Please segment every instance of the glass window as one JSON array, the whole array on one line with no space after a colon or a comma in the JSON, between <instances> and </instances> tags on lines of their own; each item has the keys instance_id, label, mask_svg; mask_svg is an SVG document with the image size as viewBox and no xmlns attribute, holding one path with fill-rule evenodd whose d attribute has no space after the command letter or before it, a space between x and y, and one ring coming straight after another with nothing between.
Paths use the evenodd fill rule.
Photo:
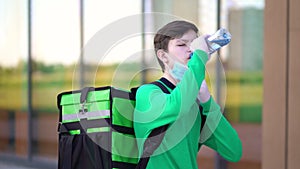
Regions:
<instances>
[{"instance_id":1,"label":"glass window","mask_svg":"<svg viewBox=\"0 0 300 169\"><path fill-rule=\"evenodd\" d=\"M263 55L263 44L264 0L250 1L231 1L223 0L221 3L221 14L220 23L221 27L227 28L231 32L232 40L229 45L223 48L219 55L213 55L216 59L216 63L211 63L208 67L208 71L211 82L213 94L215 98L219 95L220 101L224 109L224 114L237 131L243 143L243 155L241 160L237 163L225 163L230 168L246 168L245 166L252 168L261 168L261 147L262 137L261 133L262 113L263 83L262 67ZM207 9L216 9L215 4L201 0L202 7L200 8L199 25L203 30L212 31L216 25L214 22L215 15L210 14L212 10ZM199 165L205 164L211 156L220 160L219 156L207 149L201 152ZM221 63L220 76L221 80L220 85L222 90L217 93L216 71L217 62ZM208 169L220 164L210 160Z\"/></svg>"},{"instance_id":2,"label":"glass window","mask_svg":"<svg viewBox=\"0 0 300 169\"><path fill-rule=\"evenodd\" d=\"M141 0L130 0L124 1L114 0L106 1L90 0L84 2L84 47L82 55L85 66L85 81L86 85L99 86L111 85L127 89L131 86L140 85L140 75L135 77L135 73L139 72L141 59L141 25L141 19L140 15L141 11ZM79 72L78 67L75 72Z\"/></svg>"},{"instance_id":3,"label":"glass window","mask_svg":"<svg viewBox=\"0 0 300 169\"><path fill-rule=\"evenodd\" d=\"M33 43L32 47L33 63L33 93L32 100L34 113L33 118L34 125L33 130L33 151L35 156L40 157L48 157L55 160L57 156L57 136L58 112L56 104L56 98L57 94L64 91L77 90L81 88L80 81L83 80L85 86L97 86L110 85L117 63L123 61L119 51L117 54L112 52L114 49L107 51L113 53L102 63L102 56L97 53L92 53L94 57L89 57L84 54L89 47L89 42L104 28L117 21L124 16L131 15L138 13L140 8L138 1L131 1L134 3L128 6L128 1L96 1L94 0L84 1L81 7L80 1L66 0L43 1L33 0L32 13L33 31L32 35ZM109 39L102 39L93 44L94 49L103 50L102 42L107 43ZM129 48L126 45L117 50L124 50ZM117 61L110 61L115 57ZM84 74L79 74L82 69ZM136 50L137 45L132 48ZM83 12L82 19L80 13ZM83 60L79 59L82 55ZM122 31L121 27L117 28ZM108 77L108 81L104 80Z\"/></svg>"},{"instance_id":4,"label":"glass window","mask_svg":"<svg viewBox=\"0 0 300 169\"><path fill-rule=\"evenodd\" d=\"M33 150L34 156L43 157L48 157L56 159L57 153L57 137L58 112L56 104L56 97L59 92L72 89L72 83L74 66L78 60L80 53L80 19L79 15L80 9L79 2L71 0L58 0L46 1L32 0L32 7L32 71L33 86L32 84L33 127Z\"/></svg>"},{"instance_id":5,"label":"glass window","mask_svg":"<svg viewBox=\"0 0 300 169\"><path fill-rule=\"evenodd\" d=\"M0 125L1 129L0 136L0 152L5 152L14 154L19 156L23 156L27 155L27 118L28 120L27 111L27 75L27 45L28 47L27 38L27 7L25 1L18 0L16 1L2 0L0 3L0 37L1 35L0 44L0 93L1 97L0 106Z\"/></svg>"},{"instance_id":6,"label":"glass window","mask_svg":"<svg viewBox=\"0 0 300 169\"><path fill-rule=\"evenodd\" d=\"M243 142L244 155L240 163L241 167L243 165L251 166L251 168L261 168L261 144L262 140L261 129L262 118L263 80L262 62L263 60L263 32L264 14L263 1L257 1L256 3L248 4L241 2L240 6L235 8L233 6L228 9L228 28L232 31L234 38L228 50L228 58L226 62L226 70L227 94L225 114L234 124ZM233 167L239 164L231 164Z\"/></svg>"}]
</instances>

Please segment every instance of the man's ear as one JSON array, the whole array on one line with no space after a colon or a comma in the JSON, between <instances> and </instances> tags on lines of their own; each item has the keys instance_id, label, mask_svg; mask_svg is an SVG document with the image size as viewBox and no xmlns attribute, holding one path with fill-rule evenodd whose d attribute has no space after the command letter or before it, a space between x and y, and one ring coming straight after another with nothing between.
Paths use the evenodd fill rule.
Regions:
<instances>
[{"instance_id":1,"label":"man's ear","mask_svg":"<svg viewBox=\"0 0 300 169\"><path fill-rule=\"evenodd\" d=\"M168 63L168 58L166 53L163 49L159 49L156 54L157 54L158 58L164 63Z\"/></svg>"}]
</instances>

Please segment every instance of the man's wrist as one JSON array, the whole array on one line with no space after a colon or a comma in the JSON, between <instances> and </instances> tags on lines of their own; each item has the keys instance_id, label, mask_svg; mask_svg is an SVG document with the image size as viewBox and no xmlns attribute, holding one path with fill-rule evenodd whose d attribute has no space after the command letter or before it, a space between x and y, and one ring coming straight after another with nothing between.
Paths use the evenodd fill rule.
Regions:
<instances>
[{"instance_id":1,"label":"man's wrist","mask_svg":"<svg viewBox=\"0 0 300 169\"><path fill-rule=\"evenodd\" d=\"M204 112L209 112L210 110L211 102L211 98L212 99L211 94L206 102L201 102L201 101L200 99L200 104L203 108Z\"/></svg>"},{"instance_id":2,"label":"man's wrist","mask_svg":"<svg viewBox=\"0 0 300 169\"><path fill-rule=\"evenodd\" d=\"M205 94L207 95L201 95L200 94L199 99L201 103L205 103L209 101L211 96L210 94Z\"/></svg>"}]
</instances>

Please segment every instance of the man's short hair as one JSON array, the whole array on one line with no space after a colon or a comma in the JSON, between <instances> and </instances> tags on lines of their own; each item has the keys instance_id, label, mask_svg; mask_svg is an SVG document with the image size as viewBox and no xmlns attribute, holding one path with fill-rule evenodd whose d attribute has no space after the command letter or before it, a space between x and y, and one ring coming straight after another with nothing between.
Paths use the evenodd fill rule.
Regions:
<instances>
[{"instance_id":1,"label":"man's short hair","mask_svg":"<svg viewBox=\"0 0 300 169\"><path fill-rule=\"evenodd\" d=\"M198 28L192 23L186 21L180 20L176 20L178 21L174 21L167 24L160 29L159 29L154 38L154 45L156 55L159 49L162 49L167 52L168 52L168 49L169 41L174 39L176 38L180 38L186 33L191 30L196 31L194 32L198 33ZM164 72L165 68L163 62L157 57L159 63L161 67L163 72Z\"/></svg>"}]
</instances>

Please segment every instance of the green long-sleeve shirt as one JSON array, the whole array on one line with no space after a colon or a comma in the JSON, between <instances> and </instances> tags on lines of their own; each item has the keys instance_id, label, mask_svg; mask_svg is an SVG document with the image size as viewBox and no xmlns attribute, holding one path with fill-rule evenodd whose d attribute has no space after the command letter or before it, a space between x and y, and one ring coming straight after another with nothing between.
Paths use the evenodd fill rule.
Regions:
<instances>
[{"instance_id":1,"label":"green long-sleeve shirt","mask_svg":"<svg viewBox=\"0 0 300 169\"><path fill-rule=\"evenodd\" d=\"M144 142L153 129L169 123L169 127L160 145L151 157L148 164L147 169L180 169L184 168L193 169L197 169L197 154L199 149L199 145L205 145L215 150L226 159L230 161L237 161L241 158L242 150L241 142L236 132L222 114L218 105L212 98L207 103L200 103L203 108L203 114L207 116L205 124L200 134L201 119L197 97L201 84L205 77L205 64L208 59L207 54L197 49L188 63L189 68L185 73L181 81L175 86L168 82L164 85L170 90L170 94L164 93L158 86L151 84L144 85L139 88L136 95L136 104L134 116L134 127L141 156Z\"/></svg>"}]
</instances>

